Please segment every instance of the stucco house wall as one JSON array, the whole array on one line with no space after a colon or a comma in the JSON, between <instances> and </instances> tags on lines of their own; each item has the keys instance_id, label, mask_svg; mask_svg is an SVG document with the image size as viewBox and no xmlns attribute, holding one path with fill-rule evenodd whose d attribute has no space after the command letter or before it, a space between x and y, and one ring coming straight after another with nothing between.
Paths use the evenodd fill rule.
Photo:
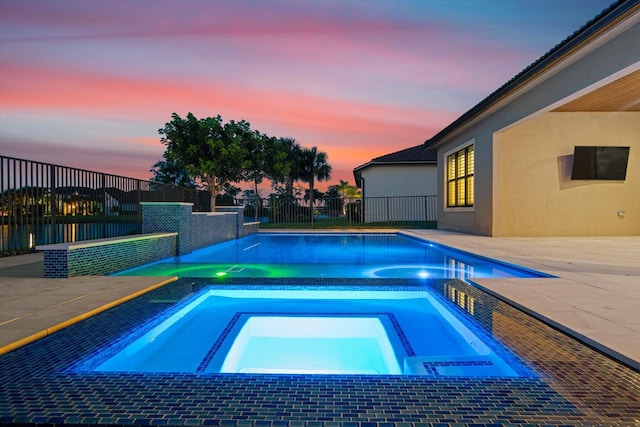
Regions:
<instances>
[{"instance_id":1,"label":"stucco house wall","mask_svg":"<svg viewBox=\"0 0 640 427\"><path fill-rule=\"evenodd\" d=\"M414 196L433 195L437 194L437 167L435 164L431 165L419 164L421 165L372 165L362 170L361 175L364 180L366 189L366 197Z\"/></svg>"},{"instance_id":2,"label":"stucco house wall","mask_svg":"<svg viewBox=\"0 0 640 427\"><path fill-rule=\"evenodd\" d=\"M638 226L632 222L640 215L636 203L616 202L615 214L620 209L625 209L625 221L610 221L608 210L596 210L589 219L601 223L596 229L565 229L558 223L542 225L539 219L526 209L550 212L549 216L570 218L576 209L583 209L589 192L595 197L596 184L585 186L584 193L571 204L562 197L568 194L579 194L580 190L557 194L562 181L558 181L558 157L572 154L576 138L571 137L571 150L567 134L580 128L581 112L561 113L563 118L552 119L556 113L548 113L553 109L624 76L640 69L640 23L636 14L595 40L566 55L539 73L533 76L473 117L453 129L443 131L444 135L428 146L438 149L438 228L448 229L477 234L511 236L585 235L637 234ZM470 141L475 144L475 199L473 208L446 208L446 156ZM625 112L619 117L615 117L616 124L605 119L606 113L596 113L591 117L599 122L598 135L619 133L631 136L636 128L628 128L638 117L638 112ZM503 170L504 163L514 156L518 147L528 152L538 150L536 157L537 168L522 170ZM515 136L517 132L531 134L547 132L548 120L557 120L554 137L546 139L542 146L527 146ZM623 189L615 192L620 198L640 191L632 169L637 166L637 149L632 148L627 181L621 184ZM522 198L510 185L518 186L519 181L540 182L534 197L521 207L516 206ZM606 143L600 138L593 145L626 145L620 141ZM556 179L552 181L546 175L553 169ZM614 202L609 194L601 203ZM506 215L512 215L504 225ZM632 141L625 144L638 146ZM519 219L512 218L517 212ZM588 145L582 140L579 145Z\"/></svg>"},{"instance_id":3,"label":"stucco house wall","mask_svg":"<svg viewBox=\"0 0 640 427\"><path fill-rule=\"evenodd\" d=\"M435 220L434 210L430 199L424 196L435 196L437 188L437 166L433 164L417 164L389 165L371 165L361 171L361 184L364 183L363 210L365 223L372 223L392 221L422 221L426 219Z\"/></svg>"},{"instance_id":4,"label":"stucco house wall","mask_svg":"<svg viewBox=\"0 0 640 427\"><path fill-rule=\"evenodd\" d=\"M437 220L435 203L437 188L437 150L430 150L421 145L415 146L377 157L364 164L354 168L354 177L357 185L362 191L361 219L366 223L373 223L397 221L424 221L429 222Z\"/></svg>"},{"instance_id":5,"label":"stucco house wall","mask_svg":"<svg viewBox=\"0 0 640 427\"><path fill-rule=\"evenodd\" d=\"M493 236L551 236L640 235L640 112L611 112L605 113L587 112L575 113L553 112L542 115L495 136L494 153L499 153L494 162ZM599 181L571 180L574 145L611 146L631 146L625 181Z\"/></svg>"}]
</instances>

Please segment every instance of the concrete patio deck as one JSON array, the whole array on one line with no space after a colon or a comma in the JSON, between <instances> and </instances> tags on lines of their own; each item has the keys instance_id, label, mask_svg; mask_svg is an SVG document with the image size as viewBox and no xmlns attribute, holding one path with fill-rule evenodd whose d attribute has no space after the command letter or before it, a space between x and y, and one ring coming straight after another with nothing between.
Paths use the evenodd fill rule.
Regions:
<instances>
[{"instance_id":1,"label":"concrete patio deck","mask_svg":"<svg viewBox=\"0 0 640 427\"><path fill-rule=\"evenodd\" d=\"M635 368L640 370L640 246L640 237L564 237L542 238L497 238L478 236L435 230L411 230L408 234L462 250L504 261L556 276L558 278L528 279L478 279L474 281L487 291L532 315Z\"/></svg>"},{"instance_id":2,"label":"concrete patio deck","mask_svg":"<svg viewBox=\"0 0 640 427\"><path fill-rule=\"evenodd\" d=\"M173 279L164 277L118 277L82 276L66 279L43 279L43 253L36 253L11 257L0 258L0 354L1 354L45 336L76 322L164 284Z\"/></svg>"},{"instance_id":3,"label":"concrete patio deck","mask_svg":"<svg viewBox=\"0 0 640 427\"><path fill-rule=\"evenodd\" d=\"M406 234L529 268L553 275L558 278L530 279L476 279L477 283L487 291L635 368L640 369L640 243L640 237L570 237L548 238L495 238L435 230L405 230ZM157 286L170 279L161 277L106 277L86 276L67 279L42 279L42 253L0 258L0 348L8 351L17 343L25 343L53 327L63 327L69 320L107 308L114 303Z\"/></svg>"}]
</instances>

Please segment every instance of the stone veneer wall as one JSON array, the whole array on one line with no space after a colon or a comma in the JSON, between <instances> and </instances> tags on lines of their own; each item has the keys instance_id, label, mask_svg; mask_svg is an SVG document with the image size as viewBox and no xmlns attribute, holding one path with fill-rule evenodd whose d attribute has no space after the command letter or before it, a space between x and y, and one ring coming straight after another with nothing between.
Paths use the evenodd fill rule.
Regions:
<instances>
[{"instance_id":1,"label":"stone veneer wall","mask_svg":"<svg viewBox=\"0 0 640 427\"><path fill-rule=\"evenodd\" d=\"M259 222L244 222L244 206L220 206L216 208L216 212L225 212L236 213L238 221L236 221L237 238L256 233L259 231Z\"/></svg>"},{"instance_id":2,"label":"stone veneer wall","mask_svg":"<svg viewBox=\"0 0 640 427\"><path fill-rule=\"evenodd\" d=\"M231 213L237 215L237 220L235 223L235 230L237 238L244 237L244 229L243 225L244 219L244 206L216 206L216 213Z\"/></svg>"},{"instance_id":3,"label":"stone veneer wall","mask_svg":"<svg viewBox=\"0 0 640 427\"><path fill-rule=\"evenodd\" d=\"M175 256L177 235L173 233L160 234L95 240L95 241L78 242L43 246L38 249L44 249L44 277L51 278L65 278L86 275L103 275L135 267L139 265L169 257Z\"/></svg>"}]
</instances>

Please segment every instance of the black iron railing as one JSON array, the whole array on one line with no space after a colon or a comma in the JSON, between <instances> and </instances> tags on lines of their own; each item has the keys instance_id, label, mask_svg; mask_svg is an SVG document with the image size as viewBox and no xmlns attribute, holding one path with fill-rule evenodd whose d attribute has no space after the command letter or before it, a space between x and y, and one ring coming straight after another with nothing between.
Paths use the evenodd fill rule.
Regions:
<instances>
[{"instance_id":1,"label":"black iron railing","mask_svg":"<svg viewBox=\"0 0 640 427\"><path fill-rule=\"evenodd\" d=\"M31 252L39 245L119 236L139 233L141 229L141 217L140 202L180 201L193 203L194 212L210 210L210 192L184 188L98 172L15 158L0 155L0 253L4 255Z\"/></svg>"},{"instance_id":2,"label":"black iron railing","mask_svg":"<svg viewBox=\"0 0 640 427\"><path fill-rule=\"evenodd\" d=\"M354 198L323 198L315 200L313 208L308 200L297 198L276 197L258 201L242 200L238 203L245 205L245 222L258 220L263 228L313 228L346 227L373 228L377 227L398 228L435 228L437 219L436 196L431 195L419 196L374 197ZM256 204L259 210L256 216Z\"/></svg>"},{"instance_id":3,"label":"black iron railing","mask_svg":"<svg viewBox=\"0 0 640 427\"><path fill-rule=\"evenodd\" d=\"M22 159L0 156L0 254L5 255L33 252L38 245L120 236L141 233L141 215L140 202L191 202L194 212L210 211L210 192L161 184L137 179ZM245 222L258 220L263 228L436 228L436 195L424 196L344 198L318 198L312 207L309 201L302 198L272 196L259 201L239 200L238 204L244 205Z\"/></svg>"}]
</instances>

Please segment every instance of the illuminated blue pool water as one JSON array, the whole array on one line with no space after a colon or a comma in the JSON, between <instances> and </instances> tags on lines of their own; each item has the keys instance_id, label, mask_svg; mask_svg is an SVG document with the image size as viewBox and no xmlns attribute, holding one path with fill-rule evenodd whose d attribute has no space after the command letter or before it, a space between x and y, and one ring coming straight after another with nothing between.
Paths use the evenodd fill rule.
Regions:
<instances>
[{"instance_id":1,"label":"illuminated blue pool water","mask_svg":"<svg viewBox=\"0 0 640 427\"><path fill-rule=\"evenodd\" d=\"M427 286L416 291L355 290L346 286L337 290L305 290L287 289L249 290L225 289L223 284L246 280L345 279L367 282L367 287L390 280L407 280L425 284L432 280L467 279L486 277L543 277L540 273L400 234L259 233L198 250L186 255L170 258L120 273L124 275L177 276L185 278L215 278L216 287L197 293L161 318L148 330L135 330L83 365L80 370L107 372L174 372L196 374L226 373L402 375L484 377L515 377L531 375L504 346L483 331L474 329L468 318L457 317ZM471 313L474 309L473 302L464 295L446 296Z\"/></svg>"},{"instance_id":2,"label":"illuminated blue pool water","mask_svg":"<svg viewBox=\"0 0 640 427\"><path fill-rule=\"evenodd\" d=\"M404 375L459 377L527 377L533 375L508 350L483 330L466 323L439 298L427 289L416 291L286 290L225 289L219 286L206 288L172 309L145 329L136 329L79 366L79 371L118 372L170 372L200 374L223 373L281 373Z\"/></svg>"},{"instance_id":3,"label":"illuminated blue pool water","mask_svg":"<svg viewBox=\"0 0 640 427\"><path fill-rule=\"evenodd\" d=\"M382 278L458 278L462 279L494 277L545 277L544 274L453 249L442 245L416 239L400 234L256 234L197 250L189 254L171 258L119 273L125 275L196 277L279 277Z\"/></svg>"}]
</instances>

